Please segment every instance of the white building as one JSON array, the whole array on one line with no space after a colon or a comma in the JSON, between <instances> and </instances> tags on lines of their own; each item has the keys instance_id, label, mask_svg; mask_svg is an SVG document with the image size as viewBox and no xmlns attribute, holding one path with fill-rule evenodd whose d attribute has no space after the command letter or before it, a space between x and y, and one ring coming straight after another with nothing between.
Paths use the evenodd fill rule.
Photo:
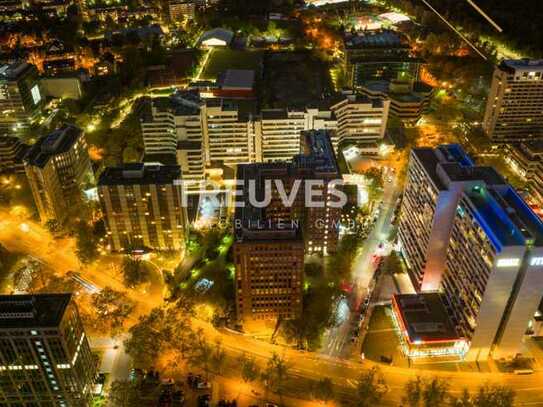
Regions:
<instances>
[{"instance_id":1,"label":"white building","mask_svg":"<svg viewBox=\"0 0 543 407\"><path fill-rule=\"evenodd\" d=\"M491 87L489 92L483 124L483 128L488 137L497 143L506 143L543 137L543 60L506 60L497 66L494 72Z\"/></svg>"},{"instance_id":2,"label":"white building","mask_svg":"<svg viewBox=\"0 0 543 407\"><path fill-rule=\"evenodd\" d=\"M416 288L424 292L441 291L444 295L449 315L459 333L468 341L469 347L466 358L470 360L484 360L490 356L496 358L510 358L524 351L522 344L525 332L539 305L543 294L543 224L513 189L492 168L476 166L458 145L446 145L436 149L422 148L412 150L400 218L399 237L402 253L410 269L410 275Z\"/></svg>"},{"instance_id":3,"label":"white building","mask_svg":"<svg viewBox=\"0 0 543 407\"><path fill-rule=\"evenodd\" d=\"M344 99L332 106L330 110L333 112L337 121L337 128L332 140L336 152L338 145L343 143L360 144L375 142L384 138L389 111L390 101L385 99L371 98L364 96L351 93L346 93Z\"/></svg>"}]
</instances>

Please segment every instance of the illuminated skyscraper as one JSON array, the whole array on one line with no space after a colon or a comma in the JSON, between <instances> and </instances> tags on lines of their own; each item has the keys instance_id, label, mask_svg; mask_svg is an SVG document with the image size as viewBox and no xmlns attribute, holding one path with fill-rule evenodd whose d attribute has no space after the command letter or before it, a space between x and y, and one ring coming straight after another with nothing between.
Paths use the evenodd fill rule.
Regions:
<instances>
[{"instance_id":1,"label":"illuminated skyscraper","mask_svg":"<svg viewBox=\"0 0 543 407\"><path fill-rule=\"evenodd\" d=\"M295 156L291 162L281 162L238 165L237 179L243 183L238 186L237 199L242 206L237 206L234 221L234 229L236 240L234 246L234 260L236 267L236 305L239 319L297 318L302 310L302 293L304 254L329 254L335 252L338 239L338 224L342 209L331 206L334 199L331 192L332 182L340 177L334 152L329 135L326 131L309 131L302 133L301 154ZM315 207L306 207L305 200L307 188L313 188ZM284 185L284 193L293 200L287 205L282 199L276 181ZM252 206L250 199L251 193L260 202L265 202L263 207ZM265 201L266 182L270 183L270 202Z\"/></svg>"},{"instance_id":2,"label":"illuminated skyscraper","mask_svg":"<svg viewBox=\"0 0 543 407\"><path fill-rule=\"evenodd\" d=\"M72 300L71 294L39 294L35 295L0 295L0 405L5 406L62 406L66 407L77 406L85 407L90 405L91 393L96 371L96 361L92 353L75 304Z\"/></svg>"},{"instance_id":3,"label":"illuminated skyscraper","mask_svg":"<svg viewBox=\"0 0 543 407\"><path fill-rule=\"evenodd\" d=\"M491 86L487 101L486 109L483 124L484 131L491 140L497 143L504 143L515 142L543 137L543 60L526 60L505 60L497 66L494 72Z\"/></svg>"},{"instance_id":4,"label":"illuminated skyscraper","mask_svg":"<svg viewBox=\"0 0 543 407\"><path fill-rule=\"evenodd\" d=\"M543 224L511 186L491 168L476 166L458 145L445 145L436 149L422 148L412 150L399 225L399 238L403 255L409 267L409 272L416 289L425 292L442 291L448 312L460 335L468 340L470 347L467 359L484 359L491 355L495 357L512 357L521 352L523 336L541 300L543 289Z\"/></svg>"},{"instance_id":5,"label":"illuminated skyscraper","mask_svg":"<svg viewBox=\"0 0 543 407\"><path fill-rule=\"evenodd\" d=\"M53 218L62 223L69 214L69 209L74 207L83 197L84 190L94 186L94 177L90 162L87 144L83 132L78 128L72 125L66 125L42 137L33 145L29 149L24 158L25 171L30 185L40 218L43 223Z\"/></svg>"}]
</instances>

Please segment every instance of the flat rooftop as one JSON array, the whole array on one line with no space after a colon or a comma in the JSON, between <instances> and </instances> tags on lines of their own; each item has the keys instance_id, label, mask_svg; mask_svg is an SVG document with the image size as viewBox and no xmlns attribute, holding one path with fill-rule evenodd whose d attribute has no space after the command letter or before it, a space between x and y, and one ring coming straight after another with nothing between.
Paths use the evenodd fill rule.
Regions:
<instances>
[{"instance_id":1,"label":"flat rooftop","mask_svg":"<svg viewBox=\"0 0 543 407\"><path fill-rule=\"evenodd\" d=\"M323 130L302 132L304 153L294 156L292 162L284 162L245 164L238 164L237 169L237 179L243 181L243 185L238 186L236 197L237 202L243 202L243 206L237 205L235 212L235 224L243 227L236 227L236 237L238 241L249 240L269 240L300 239L300 231L298 227L290 228L290 220L285 219L284 224L280 226L268 221L266 214L266 208L259 208L251 205L249 199L249 183L254 182L255 188L254 194L258 202L263 202L265 179L328 179L339 178L340 174L335 155L328 132Z\"/></svg>"},{"instance_id":2,"label":"flat rooftop","mask_svg":"<svg viewBox=\"0 0 543 407\"><path fill-rule=\"evenodd\" d=\"M411 154L415 156L423 168L438 190L443 190L447 189L450 182L456 182L479 181L489 185L506 185L506 181L503 178L494 168L485 166L477 166L468 154L457 144L450 144L448 145L441 145L434 149L428 147L414 148Z\"/></svg>"},{"instance_id":3,"label":"flat rooftop","mask_svg":"<svg viewBox=\"0 0 543 407\"><path fill-rule=\"evenodd\" d=\"M319 176L325 175L340 178L340 173L335 154L328 132L324 130L313 130L302 132L302 137L304 149L304 154L295 156L293 162L299 168L305 168L309 167Z\"/></svg>"},{"instance_id":4,"label":"flat rooftop","mask_svg":"<svg viewBox=\"0 0 543 407\"><path fill-rule=\"evenodd\" d=\"M181 170L179 166L175 165L163 165L140 163L132 163L117 167L107 167L101 174L97 185L102 186L129 185L165 185L172 184L177 180L181 180Z\"/></svg>"},{"instance_id":5,"label":"flat rooftop","mask_svg":"<svg viewBox=\"0 0 543 407\"><path fill-rule=\"evenodd\" d=\"M43 136L33 145L29 149L24 158L28 165L36 166L42 168L48 163L51 158L68 151L75 144L82 134L81 130L75 126L71 125L66 125L52 132L47 135Z\"/></svg>"},{"instance_id":6,"label":"flat rooftop","mask_svg":"<svg viewBox=\"0 0 543 407\"><path fill-rule=\"evenodd\" d=\"M252 90L254 86L255 80L255 70L233 69L229 69L219 75L218 80L219 86L223 89L227 90L232 89L241 89Z\"/></svg>"},{"instance_id":7,"label":"flat rooftop","mask_svg":"<svg viewBox=\"0 0 543 407\"><path fill-rule=\"evenodd\" d=\"M503 60L498 66L503 69L508 69L513 72L516 71L541 72L543 72L543 59L523 59L513 60Z\"/></svg>"},{"instance_id":8,"label":"flat rooftop","mask_svg":"<svg viewBox=\"0 0 543 407\"><path fill-rule=\"evenodd\" d=\"M347 36L344 40L346 48L389 48L393 47L400 48L409 48L409 45L405 41L401 34L391 30L380 30L376 31L359 32L354 35Z\"/></svg>"},{"instance_id":9,"label":"flat rooftop","mask_svg":"<svg viewBox=\"0 0 543 407\"><path fill-rule=\"evenodd\" d=\"M53 328L58 326L62 319L66 309L71 299L71 294L67 293L59 294L45 294L23 295L0 295L0 329L6 329Z\"/></svg>"},{"instance_id":10,"label":"flat rooftop","mask_svg":"<svg viewBox=\"0 0 543 407\"><path fill-rule=\"evenodd\" d=\"M425 343L451 341L462 339L459 335L455 327L449 318L440 293L421 293L419 294L398 294L394 295L392 300L395 305L395 311L399 320L408 336L409 342L416 345Z\"/></svg>"}]
</instances>

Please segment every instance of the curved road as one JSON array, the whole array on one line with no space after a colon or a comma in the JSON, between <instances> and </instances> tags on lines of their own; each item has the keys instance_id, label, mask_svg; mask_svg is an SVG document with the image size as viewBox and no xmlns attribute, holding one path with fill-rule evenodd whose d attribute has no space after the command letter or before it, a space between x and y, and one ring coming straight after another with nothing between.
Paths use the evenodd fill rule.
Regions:
<instances>
[{"instance_id":1,"label":"curved road","mask_svg":"<svg viewBox=\"0 0 543 407\"><path fill-rule=\"evenodd\" d=\"M221 337L224 347L234 360L243 353L254 356L259 362L264 362L275 352L285 357L290 367L289 371L291 376L307 379L317 379L323 377L329 377L345 391L354 387L357 379L362 371L376 365L372 362L359 363L317 353L306 353L256 340L246 336L217 330L208 323L198 320L194 320L195 327L202 327L209 338ZM379 365L390 389L386 398L387 404L398 405L406 382L418 376L436 376L446 379L452 393L459 393L465 388L474 391L481 385L490 382L511 386L516 392L519 405L543 405L543 372L536 372L530 375L522 375L494 373L479 373L426 371ZM18 219L5 210L0 210L0 243L9 250L29 254L40 259L58 273L79 269L79 263L74 253L74 243L72 239L54 240L39 224ZM116 289L125 291L121 280L115 276L114 268L106 258L101 260L97 264L82 271L82 276L98 287L109 286ZM160 294L153 289L154 295L142 295L141 290L127 290L128 296L138 303L138 313L145 313L163 302ZM26 223L28 227L20 228L22 222ZM299 394L305 394L299 389Z\"/></svg>"}]
</instances>

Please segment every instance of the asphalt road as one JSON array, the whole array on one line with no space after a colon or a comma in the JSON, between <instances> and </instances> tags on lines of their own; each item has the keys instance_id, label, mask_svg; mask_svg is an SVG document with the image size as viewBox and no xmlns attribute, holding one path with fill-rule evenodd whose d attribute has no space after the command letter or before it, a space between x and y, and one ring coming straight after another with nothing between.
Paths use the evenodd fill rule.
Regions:
<instances>
[{"instance_id":1,"label":"asphalt road","mask_svg":"<svg viewBox=\"0 0 543 407\"><path fill-rule=\"evenodd\" d=\"M387 240L392 227L391 222L394 212L396 201L401 191L400 187L397 183L397 178L393 178L393 182L385 181L382 202L382 208L372 230L362 245L354 262L353 267L352 283L354 288L352 296L351 304L360 304L369 293L372 287L374 274L377 266L372 259L380 243ZM340 325L329 330L325 333L321 353L334 357L345 358L349 358L359 345L359 341L351 342L353 325L351 323L354 319L358 320L358 313L351 307L349 317Z\"/></svg>"},{"instance_id":2,"label":"asphalt road","mask_svg":"<svg viewBox=\"0 0 543 407\"><path fill-rule=\"evenodd\" d=\"M340 392L352 390L361 372L377 364L372 362L347 360L323 354L302 352L257 340L251 337L215 329L211 324L194 319L193 326L203 328L206 336L211 340L220 335L229 360L234 361L243 353L253 357L262 364L274 353L280 354L286 359L289 366L293 394L299 394L301 399L308 397L307 388L297 387L297 382L326 377L330 377L339 388ZM520 375L496 373L426 371L418 369L379 365L390 389L386 397L388 405L396 405L400 402L405 384L417 376L438 376L448 381L452 394L458 394L465 388L474 391L481 385L489 382L507 385L513 388L521 405L543 405L543 372L539 370L530 375ZM23 222L5 210L0 210L0 243L10 250L29 254L40 259L57 272L80 269L74 252L73 241L69 239L55 240L38 224L27 221L28 231L23 231L19 225ZM362 260L375 250L382 233L386 232L390 221L388 213L395 200L393 189L385 200L384 217L377 223L374 236L360 253L357 271L361 285L368 280L367 263ZM115 289L125 289L115 272L113 266L103 267L107 260L101 260L98 265L81 270L83 277L98 287L110 286ZM137 313L144 313L163 303L161 296L145 294L140 290L128 290L128 296L138 303ZM240 377L235 362L231 371L225 371L226 375ZM303 403L288 403L293 406Z\"/></svg>"}]
</instances>

